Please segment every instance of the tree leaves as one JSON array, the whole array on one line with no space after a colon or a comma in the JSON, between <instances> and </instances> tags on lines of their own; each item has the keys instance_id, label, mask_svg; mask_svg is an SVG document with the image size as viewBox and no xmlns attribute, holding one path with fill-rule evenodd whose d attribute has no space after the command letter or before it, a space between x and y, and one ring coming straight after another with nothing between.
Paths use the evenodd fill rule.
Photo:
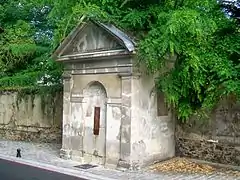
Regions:
<instances>
[{"instance_id":1,"label":"tree leaves","mask_svg":"<svg viewBox=\"0 0 240 180\"><path fill-rule=\"evenodd\" d=\"M236 38L236 31L237 27L232 24L225 16L224 23L219 25L218 20L223 18L224 14L220 13L221 9L216 7L216 3L212 3L208 0L208 6L197 6L193 6L189 4L184 5L171 11L159 8L158 21L152 28L144 39L140 42L139 53L140 57L146 64L149 70L154 73L162 69L165 64L166 59L163 57L168 53L177 55L177 60L175 64L175 69L159 78L160 88L166 93L168 101L177 109L178 117L183 120L186 119L194 113L203 109L213 108L220 98L231 93L238 93L236 88L239 83L239 75L237 75L237 70L233 63L237 61L237 56L239 48L239 32ZM228 30L225 35L219 33L227 28ZM215 16L209 16L210 11ZM236 85L232 82L234 78ZM166 5L172 8L172 5Z\"/></svg>"},{"instance_id":2,"label":"tree leaves","mask_svg":"<svg viewBox=\"0 0 240 180\"><path fill-rule=\"evenodd\" d=\"M62 69L53 64L57 64L54 61L48 58L51 52L51 32L53 27L52 23L47 23L48 20L47 17L51 7L41 1L23 0L14 1L10 0L6 0L1 2L0 9L4 10L0 12L0 17L1 25L4 29L4 32L0 34L0 75L1 87L10 86L24 86L35 85L40 75L50 74L52 72L48 72L45 70L53 71L53 69L60 74ZM43 62L47 64L51 64L53 68L46 68L42 66ZM36 63L36 59L38 59L38 63ZM58 80L60 75L57 75ZM48 63L49 61L54 63Z\"/></svg>"}]
</instances>

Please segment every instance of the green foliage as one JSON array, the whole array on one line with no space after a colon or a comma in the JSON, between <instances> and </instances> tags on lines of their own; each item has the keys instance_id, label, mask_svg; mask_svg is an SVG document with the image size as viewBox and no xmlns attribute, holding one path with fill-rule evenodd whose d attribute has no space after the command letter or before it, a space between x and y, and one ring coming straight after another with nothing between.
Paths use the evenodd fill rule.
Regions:
<instances>
[{"instance_id":1,"label":"green foliage","mask_svg":"<svg viewBox=\"0 0 240 180\"><path fill-rule=\"evenodd\" d=\"M1 89L15 89L20 87L26 89L26 87L30 90L41 89L48 84L48 86L55 85L61 86L60 78L62 73L62 69L60 65L56 63L51 59L49 57L52 51L51 38L51 33L53 30L53 24L48 21L47 17L51 8L45 5L48 5L41 2L26 0L13 1L11 0L0 1L0 10L1 8L0 18L1 26L4 30L4 32L0 34L0 85ZM49 82L45 82L47 78Z\"/></svg>"},{"instance_id":2,"label":"green foliage","mask_svg":"<svg viewBox=\"0 0 240 180\"><path fill-rule=\"evenodd\" d=\"M174 69L160 76L157 82L159 87L165 92L168 100L177 110L178 115L180 119L185 120L191 115L200 111L204 110L214 109L215 106L223 96L231 94L239 95L239 70L237 66L239 65L239 39L239 32L237 26L222 14L216 3L209 1L208 6L204 5L200 8L192 3L183 4L182 7L175 7L172 11L167 13L165 10L159 10L159 15L155 26L149 31L147 36L141 41L140 48L140 58L144 61L151 72L157 72L167 63L166 54L175 55L177 56ZM233 59L229 58L234 54L236 55ZM235 61L235 66L233 61Z\"/></svg>"}]
</instances>

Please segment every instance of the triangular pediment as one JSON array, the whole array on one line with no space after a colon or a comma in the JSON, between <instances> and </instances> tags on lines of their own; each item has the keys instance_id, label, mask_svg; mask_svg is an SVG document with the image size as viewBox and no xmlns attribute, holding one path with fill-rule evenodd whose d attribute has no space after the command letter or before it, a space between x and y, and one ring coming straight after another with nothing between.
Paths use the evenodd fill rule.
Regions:
<instances>
[{"instance_id":1,"label":"triangular pediment","mask_svg":"<svg viewBox=\"0 0 240 180\"><path fill-rule=\"evenodd\" d=\"M103 24L90 21L86 23L85 23L80 26L79 26L72 31L69 35L58 48L55 53L55 54L58 58L66 56L70 56L78 54L84 54L104 51L117 50L124 50L129 51L130 48L131 52L134 46L134 42L130 40L131 39L113 26L107 26Z\"/></svg>"}]
</instances>

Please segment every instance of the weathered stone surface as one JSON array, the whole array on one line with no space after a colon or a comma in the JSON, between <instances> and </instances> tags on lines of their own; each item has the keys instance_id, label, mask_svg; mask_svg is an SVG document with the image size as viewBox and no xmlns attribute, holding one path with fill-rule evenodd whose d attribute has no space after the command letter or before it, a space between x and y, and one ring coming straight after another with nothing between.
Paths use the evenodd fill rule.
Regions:
<instances>
[{"instance_id":1,"label":"weathered stone surface","mask_svg":"<svg viewBox=\"0 0 240 180\"><path fill-rule=\"evenodd\" d=\"M61 131L60 127L56 128L49 128L43 127L45 128L37 127L22 127L24 128L18 127L19 130L14 129L10 128L5 128L4 125L0 125L0 137L1 139L14 140L28 141L39 142L47 142L45 143L55 142L60 143L61 141Z\"/></svg>"},{"instance_id":2,"label":"weathered stone surface","mask_svg":"<svg viewBox=\"0 0 240 180\"><path fill-rule=\"evenodd\" d=\"M8 139L13 140L23 140L43 142L61 142L61 131L62 109L62 105L59 106L58 104L62 104L62 94L56 94L55 97L51 95L47 95L43 97L26 95L25 97L19 97L19 94L15 93L4 93L0 95L0 138Z\"/></svg>"},{"instance_id":3,"label":"weathered stone surface","mask_svg":"<svg viewBox=\"0 0 240 180\"><path fill-rule=\"evenodd\" d=\"M63 136L62 155L72 159L81 158L76 156L82 156L83 161L108 165L119 166L136 169L145 165L174 156L174 128L170 113L163 116L156 114L158 108L156 102L157 96L151 94L154 84L154 77L141 74L138 72L138 68L134 65L135 43L125 34L119 30L109 28L105 30L106 26L100 28L90 22L85 26L76 28L57 50L55 54L59 54L57 60L66 63L65 70L66 74L70 74L69 79L64 81L64 99L63 122ZM94 121L94 107L100 108L100 124L99 135L94 135L93 131ZM78 151L83 152L78 155Z\"/></svg>"},{"instance_id":4,"label":"weathered stone surface","mask_svg":"<svg viewBox=\"0 0 240 180\"><path fill-rule=\"evenodd\" d=\"M240 164L240 160L236 157L240 157L240 150L231 145L213 142L209 142L205 140L198 140L183 138L179 138L177 139L176 150L176 154L180 156L183 156L198 159L214 162L219 163L235 165L239 166Z\"/></svg>"},{"instance_id":5,"label":"weathered stone surface","mask_svg":"<svg viewBox=\"0 0 240 180\"><path fill-rule=\"evenodd\" d=\"M178 154L183 155L190 157L195 158L211 161L219 163L224 163L228 164L239 165L240 161L235 157L238 157L240 152L238 148L234 148L240 146L240 118L239 114L240 110L240 105L234 103L230 100L224 99L219 104L215 111L209 117L209 119L199 119L193 116L190 121L185 124L178 124L176 131L177 143L177 150ZM208 142L208 140L212 140L217 143Z\"/></svg>"},{"instance_id":6,"label":"weathered stone surface","mask_svg":"<svg viewBox=\"0 0 240 180\"><path fill-rule=\"evenodd\" d=\"M108 34L99 27L95 25L92 23L88 23L82 30L75 38L71 44L71 46L67 48L66 49L63 53L63 55L67 55L76 53L80 53L99 50L105 50L118 49L123 47L119 44Z\"/></svg>"},{"instance_id":7,"label":"weathered stone surface","mask_svg":"<svg viewBox=\"0 0 240 180\"><path fill-rule=\"evenodd\" d=\"M153 78L145 75L146 76L132 76L132 91L131 98L132 102L131 113L131 158L133 165L136 168L143 166L172 157L175 155L174 123L171 118L170 112L165 116L160 116L157 112L158 107L157 100L157 94L154 89L155 84Z\"/></svg>"}]
</instances>

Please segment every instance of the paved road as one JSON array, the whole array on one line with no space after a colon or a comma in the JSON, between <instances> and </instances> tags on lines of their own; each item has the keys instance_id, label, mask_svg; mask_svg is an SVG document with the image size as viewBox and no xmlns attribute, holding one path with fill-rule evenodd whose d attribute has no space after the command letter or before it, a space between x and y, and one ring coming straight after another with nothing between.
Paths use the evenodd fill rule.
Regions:
<instances>
[{"instance_id":1,"label":"paved road","mask_svg":"<svg viewBox=\"0 0 240 180\"><path fill-rule=\"evenodd\" d=\"M59 173L42 169L27 165L14 162L1 159L0 160L0 178L4 180L87 180L85 179L84 179Z\"/></svg>"},{"instance_id":2,"label":"paved road","mask_svg":"<svg viewBox=\"0 0 240 180\"><path fill-rule=\"evenodd\" d=\"M62 146L60 145L44 143L38 143L15 141L0 140L0 180L81 180L78 178L72 177L39 169L35 169L28 166L19 167L19 165L15 165L16 167L8 161L1 161L3 159L15 161L16 159L16 149L19 148L21 149L22 158L18 159L20 162L25 161L27 165L29 163L41 167L53 166L57 168L49 167L49 169L61 170L59 172L69 171L69 174L75 174L80 176L86 179L103 180L158 180L240 180L240 177L232 176L221 173L215 173L211 175L197 174L187 174L179 173L181 174L165 173L154 174L151 172L125 172L99 167L89 169L85 170L73 168L80 163L76 162L59 158L59 150ZM25 177L30 176L27 178Z\"/></svg>"}]
</instances>

